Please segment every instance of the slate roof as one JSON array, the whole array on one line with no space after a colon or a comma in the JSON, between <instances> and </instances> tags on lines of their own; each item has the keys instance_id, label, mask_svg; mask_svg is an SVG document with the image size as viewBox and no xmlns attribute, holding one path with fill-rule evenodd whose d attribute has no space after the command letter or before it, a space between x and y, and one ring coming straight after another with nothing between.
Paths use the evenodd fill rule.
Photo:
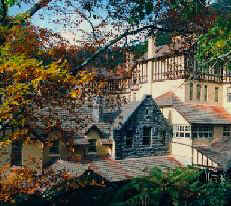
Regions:
<instances>
[{"instance_id":1,"label":"slate roof","mask_svg":"<svg viewBox=\"0 0 231 206\"><path fill-rule=\"evenodd\" d=\"M167 156L155 156L135 158L129 158L122 160L113 160L109 159L94 161L87 163L72 163L65 161L58 161L50 167L57 171L64 169L72 175L75 176L79 176L83 174L85 170L90 169L110 182L114 182L121 181L133 178L139 176L143 176L148 175L151 169L155 166L159 167L163 169L168 168L174 168L177 166L182 166L173 156L169 155Z\"/></svg>"},{"instance_id":2,"label":"slate roof","mask_svg":"<svg viewBox=\"0 0 231 206\"><path fill-rule=\"evenodd\" d=\"M156 103L160 106L171 106L176 109L176 111L180 113L189 123L194 124L231 124L231 114L228 113L224 108L224 107L216 105L199 104L191 103L184 103L172 92L167 92L160 96L155 98Z\"/></svg>"},{"instance_id":3,"label":"slate roof","mask_svg":"<svg viewBox=\"0 0 231 206\"><path fill-rule=\"evenodd\" d=\"M128 120L132 115L138 108L143 102L147 97L151 97L151 95L144 95L142 99L139 101L132 102L128 104L121 108L121 110L120 114L116 117L114 121L113 126L117 128L121 128Z\"/></svg>"},{"instance_id":4,"label":"slate roof","mask_svg":"<svg viewBox=\"0 0 231 206\"><path fill-rule=\"evenodd\" d=\"M114 111L108 112L110 111L105 111L102 117L102 121L97 122L93 120L92 113L92 108L91 104L90 106L85 105L77 109L70 111L64 107L57 107L53 108L53 113L49 115L48 108L44 108L39 110L35 115L40 116L45 116L54 115L61 120L61 129L64 131L65 137L73 137L78 140L75 141L76 144L89 144L83 139L91 128L96 127L100 132L105 139L110 139L112 128L119 128L126 123L126 122L141 104L149 95L144 95L141 101L132 102L122 106L118 109ZM39 119L36 123L37 127L35 129L34 136L39 137L47 138L43 130L45 127ZM79 117L81 117L81 122L82 123L78 122ZM107 141L107 145L110 141Z\"/></svg>"}]
</instances>

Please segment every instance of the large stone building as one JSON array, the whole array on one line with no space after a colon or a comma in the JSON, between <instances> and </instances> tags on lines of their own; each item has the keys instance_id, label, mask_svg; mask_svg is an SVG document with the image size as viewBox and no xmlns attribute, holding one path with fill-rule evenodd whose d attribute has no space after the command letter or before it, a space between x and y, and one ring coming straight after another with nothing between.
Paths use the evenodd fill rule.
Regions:
<instances>
[{"instance_id":1,"label":"large stone building","mask_svg":"<svg viewBox=\"0 0 231 206\"><path fill-rule=\"evenodd\" d=\"M137 60L137 64L133 72L132 77L128 83L123 95L127 96L130 101L139 100L145 94L152 95L159 106L165 117L173 125L173 135L172 150L173 154L177 155L179 160L186 164L194 164L210 166L217 166L218 162L213 160L217 160L212 155L202 154L203 149L199 150L200 146L209 147L214 139L221 138L231 138L231 75L227 68L209 68L202 70L199 66L192 53L186 52L185 46L182 38L175 37L170 45L166 45L155 47L155 37L150 37L148 44L148 51L141 60ZM214 154L214 156L218 156L218 153ZM231 157L231 153L227 156Z\"/></svg>"}]
</instances>

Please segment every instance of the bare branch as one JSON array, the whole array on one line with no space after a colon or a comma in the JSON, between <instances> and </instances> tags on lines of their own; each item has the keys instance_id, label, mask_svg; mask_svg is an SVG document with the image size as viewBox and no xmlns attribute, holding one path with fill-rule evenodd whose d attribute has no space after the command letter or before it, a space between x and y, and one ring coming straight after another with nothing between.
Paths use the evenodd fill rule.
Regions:
<instances>
[{"instance_id":1,"label":"bare branch","mask_svg":"<svg viewBox=\"0 0 231 206\"><path fill-rule=\"evenodd\" d=\"M27 18L30 18L31 17L42 8L47 7L45 6L49 5L47 4L53 0L39 0L38 2L33 5L30 9L26 11L27 15Z\"/></svg>"}]
</instances>

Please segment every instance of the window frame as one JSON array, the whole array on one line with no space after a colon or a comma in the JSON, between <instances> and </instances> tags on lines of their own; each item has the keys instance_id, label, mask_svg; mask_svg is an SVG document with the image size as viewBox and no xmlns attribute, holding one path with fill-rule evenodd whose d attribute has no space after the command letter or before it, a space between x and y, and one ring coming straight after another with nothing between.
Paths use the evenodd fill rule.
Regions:
<instances>
[{"instance_id":1,"label":"window frame","mask_svg":"<svg viewBox=\"0 0 231 206\"><path fill-rule=\"evenodd\" d=\"M189 99L192 100L193 100L193 84L194 83L190 82L189 89Z\"/></svg>"},{"instance_id":2,"label":"window frame","mask_svg":"<svg viewBox=\"0 0 231 206\"><path fill-rule=\"evenodd\" d=\"M173 126L173 137L176 138L191 138L191 126L186 124L177 124Z\"/></svg>"},{"instance_id":3,"label":"window frame","mask_svg":"<svg viewBox=\"0 0 231 206\"><path fill-rule=\"evenodd\" d=\"M215 87L214 101L218 103L219 101L219 87Z\"/></svg>"},{"instance_id":4,"label":"window frame","mask_svg":"<svg viewBox=\"0 0 231 206\"><path fill-rule=\"evenodd\" d=\"M97 152L97 148L96 145L97 139L88 139L88 144L89 142L88 147L88 152L96 153ZM89 145L91 149L92 147L93 149L93 145L94 146L94 150L89 150ZM94 142L94 145L92 144L90 144L90 142Z\"/></svg>"},{"instance_id":5,"label":"window frame","mask_svg":"<svg viewBox=\"0 0 231 206\"><path fill-rule=\"evenodd\" d=\"M228 87L227 90L227 102L231 103L231 87Z\"/></svg>"},{"instance_id":6,"label":"window frame","mask_svg":"<svg viewBox=\"0 0 231 206\"><path fill-rule=\"evenodd\" d=\"M152 144L152 139L153 133L154 135L153 128L150 126L145 126L143 127L142 138L143 138L142 143L143 146L151 146ZM145 134L145 130L148 129L148 135ZM148 139L147 143L148 142L147 144L146 142L147 138Z\"/></svg>"},{"instance_id":7,"label":"window frame","mask_svg":"<svg viewBox=\"0 0 231 206\"><path fill-rule=\"evenodd\" d=\"M213 138L214 132L214 127L206 125L204 126L196 126L192 127L192 138L200 139L201 138Z\"/></svg>"},{"instance_id":8,"label":"window frame","mask_svg":"<svg viewBox=\"0 0 231 206\"><path fill-rule=\"evenodd\" d=\"M204 85L204 101L206 101L207 103L208 99L208 86L206 85Z\"/></svg>"},{"instance_id":9,"label":"window frame","mask_svg":"<svg viewBox=\"0 0 231 206\"><path fill-rule=\"evenodd\" d=\"M197 90L197 95L196 96L197 100L200 100L201 96L201 85L199 84L197 84L197 88L196 92Z\"/></svg>"},{"instance_id":10,"label":"window frame","mask_svg":"<svg viewBox=\"0 0 231 206\"><path fill-rule=\"evenodd\" d=\"M50 146L48 150L49 150L49 154L52 155L59 155L60 151L59 145L60 147L60 141L59 140L55 140L53 141L52 142L52 146Z\"/></svg>"},{"instance_id":11,"label":"window frame","mask_svg":"<svg viewBox=\"0 0 231 206\"><path fill-rule=\"evenodd\" d=\"M231 137L231 126L224 126L223 129L223 137Z\"/></svg>"}]
</instances>

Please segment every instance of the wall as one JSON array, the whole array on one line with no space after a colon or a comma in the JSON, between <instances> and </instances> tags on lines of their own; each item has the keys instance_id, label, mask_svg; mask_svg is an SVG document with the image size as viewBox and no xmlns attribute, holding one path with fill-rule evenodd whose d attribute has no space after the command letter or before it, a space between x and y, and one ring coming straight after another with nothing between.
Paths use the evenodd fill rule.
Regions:
<instances>
[{"instance_id":1,"label":"wall","mask_svg":"<svg viewBox=\"0 0 231 206\"><path fill-rule=\"evenodd\" d=\"M207 166L207 165L210 166L216 167L217 165L217 164L207 157L205 156L201 153L195 148L192 148L192 145L194 145L194 141L191 140L193 139L185 138L173 138L172 140L171 147L171 151L174 158L184 165L190 165L195 164Z\"/></svg>"},{"instance_id":2,"label":"wall","mask_svg":"<svg viewBox=\"0 0 231 206\"><path fill-rule=\"evenodd\" d=\"M100 156L101 157L107 156L108 154L112 155L112 145L102 145L100 139L103 138L99 131L95 128L91 128L87 134L87 137L90 139L97 139L96 144L96 155Z\"/></svg>"},{"instance_id":3,"label":"wall","mask_svg":"<svg viewBox=\"0 0 231 206\"><path fill-rule=\"evenodd\" d=\"M10 165L11 159L11 154L12 146L9 142L9 144L5 144L4 142L0 142L0 169L4 164L9 163Z\"/></svg>"},{"instance_id":4,"label":"wall","mask_svg":"<svg viewBox=\"0 0 231 206\"><path fill-rule=\"evenodd\" d=\"M36 170L40 171L42 170L43 162L43 143L42 143L39 141L33 141L29 142L25 142L23 143L22 154L22 165L33 169L38 169Z\"/></svg>"},{"instance_id":5,"label":"wall","mask_svg":"<svg viewBox=\"0 0 231 206\"><path fill-rule=\"evenodd\" d=\"M169 153L169 143L171 136L171 129L165 121L157 105L155 105L150 95L149 97L145 99L136 112L132 114L132 115L123 127L115 130L113 135L115 142L115 159L123 159L129 157L137 157L157 155L165 155ZM158 128L158 135L156 136L152 135L151 144L149 145L143 145L143 127L145 126L154 128ZM133 141L133 145L130 149L126 145L125 137L128 130L132 131ZM146 119L146 108L150 109L151 113L147 115L150 117ZM164 138L161 133L161 129L162 130L166 131L166 137Z\"/></svg>"},{"instance_id":6,"label":"wall","mask_svg":"<svg viewBox=\"0 0 231 206\"><path fill-rule=\"evenodd\" d=\"M212 83L200 82L196 81L192 81L193 85L193 98L194 99L190 100L190 81L187 81L185 84L185 102L189 103L206 104L218 105L222 105L223 101L223 86L220 84ZM201 91L200 100L197 99L197 86L198 84L201 85ZM218 102L215 102L215 87L217 87L219 88L218 93ZM204 86L207 85L207 101L205 101L204 96L205 93Z\"/></svg>"},{"instance_id":7,"label":"wall","mask_svg":"<svg viewBox=\"0 0 231 206\"><path fill-rule=\"evenodd\" d=\"M180 100L184 102L185 100L185 80L183 79L179 79L177 80L165 80L161 82L156 82L152 83L152 94L153 98L155 98L165 93L170 91L175 93L179 98Z\"/></svg>"},{"instance_id":8,"label":"wall","mask_svg":"<svg viewBox=\"0 0 231 206\"><path fill-rule=\"evenodd\" d=\"M167 106L165 107L161 107L161 111L166 119L168 119L171 124L183 124L190 125L185 118L172 107Z\"/></svg>"},{"instance_id":9,"label":"wall","mask_svg":"<svg viewBox=\"0 0 231 206\"><path fill-rule=\"evenodd\" d=\"M223 87L223 105L228 112L231 113L231 102L228 102L227 96L228 88L231 87L231 84L224 84Z\"/></svg>"}]
</instances>

